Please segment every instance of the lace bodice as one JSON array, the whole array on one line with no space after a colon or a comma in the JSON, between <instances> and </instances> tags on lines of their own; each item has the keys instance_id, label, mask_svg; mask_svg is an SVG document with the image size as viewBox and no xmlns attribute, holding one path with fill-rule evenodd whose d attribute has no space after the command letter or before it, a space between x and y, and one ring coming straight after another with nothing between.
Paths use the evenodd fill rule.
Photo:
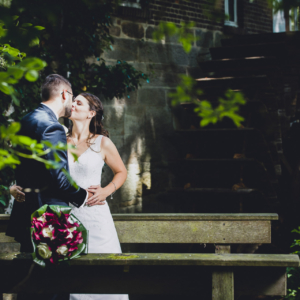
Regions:
<instances>
[{"instance_id":1,"label":"lace bodice","mask_svg":"<svg viewBox=\"0 0 300 300\"><path fill-rule=\"evenodd\" d=\"M99 135L94 142L94 144L89 147L85 152L81 154L75 163L72 155L68 155L69 167L71 177L72 177L79 186L85 189L92 185L97 185L101 184L101 179L102 169L104 165L103 159L100 153L101 149L101 141L103 136Z\"/></svg>"}]
</instances>

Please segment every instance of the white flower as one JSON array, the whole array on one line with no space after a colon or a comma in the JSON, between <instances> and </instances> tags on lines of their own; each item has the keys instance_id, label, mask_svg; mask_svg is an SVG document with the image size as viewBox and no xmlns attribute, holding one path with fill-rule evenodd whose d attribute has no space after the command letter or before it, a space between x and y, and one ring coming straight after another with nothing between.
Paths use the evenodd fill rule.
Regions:
<instances>
[{"instance_id":1,"label":"white flower","mask_svg":"<svg viewBox=\"0 0 300 300\"><path fill-rule=\"evenodd\" d=\"M69 233L68 236L65 238L73 238L73 234L69 231L67 232Z\"/></svg>"},{"instance_id":2,"label":"white flower","mask_svg":"<svg viewBox=\"0 0 300 300\"><path fill-rule=\"evenodd\" d=\"M66 256L68 252L68 247L65 245L58 247L56 251L59 255L61 255Z\"/></svg>"},{"instance_id":3,"label":"white flower","mask_svg":"<svg viewBox=\"0 0 300 300\"><path fill-rule=\"evenodd\" d=\"M38 218L37 219L37 220L42 222L43 223L47 222L46 221L44 214L40 217Z\"/></svg>"},{"instance_id":4,"label":"white flower","mask_svg":"<svg viewBox=\"0 0 300 300\"><path fill-rule=\"evenodd\" d=\"M38 254L44 259L49 259L52 255L52 253L49 248L47 244L45 243L41 243L37 246Z\"/></svg>"},{"instance_id":5,"label":"white flower","mask_svg":"<svg viewBox=\"0 0 300 300\"><path fill-rule=\"evenodd\" d=\"M77 227L73 227L68 229L69 231L70 232L74 232L72 231L76 230Z\"/></svg>"},{"instance_id":6,"label":"white flower","mask_svg":"<svg viewBox=\"0 0 300 300\"><path fill-rule=\"evenodd\" d=\"M47 237L51 239L53 239L53 234L52 232L54 228L52 225L49 225L49 227L46 227L42 229L42 232L43 236L47 238Z\"/></svg>"}]
</instances>

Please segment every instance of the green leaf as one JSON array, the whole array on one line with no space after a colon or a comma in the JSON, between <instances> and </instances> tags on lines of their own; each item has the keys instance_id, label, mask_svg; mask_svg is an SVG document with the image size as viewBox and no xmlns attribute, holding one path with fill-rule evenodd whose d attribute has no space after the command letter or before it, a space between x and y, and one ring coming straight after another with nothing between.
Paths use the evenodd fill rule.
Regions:
<instances>
[{"instance_id":1,"label":"green leaf","mask_svg":"<svg viewBox=\"0 0 300 300\"><path fill-rule=\"evenodd\" d=\"M38 78L38 72L35 70L28 70L30 71L26 72L25 77L28 81L33 82L37 80Z\"/></svg>"},{"instance_id":2,"label":"green leaf","mask_svg":"<svg viewBox=\"0 0 300 300\"><path fill-rule=\"evenodd\" d=\"M53 147L52 143L48 141L44 141L44 140L40 143L43 143L46 147L51 148Z\"/></svg>"},{"instance_id":3,"label":"green leaf","mask_svg":"<svg viewBox=\"0 0 300 300\"><path fill-rule=\"evenodd\" d=\"M20 26L23 27L30 27L33 25L30 23L24 23Z\"/></svg>"},{"instance_id":4,"label":"green leaf","mask_svg":"<svg viewBox=\"0 0 300 300\"><path fill-rule=\"evenodd\" d=\"M84 243L82 243L78 245L78 249L73 252L70 258L70 259L74 259L79 257L80 254L84 251L85 247L86 247Z\"/></svg>"},{"instance_id":5,"label":"green leaf","mask_svg":"<svg viewBox=\"0 0 300 300\"><path fill-rule=\"evenodd\" d=\"M47 63L38 58L27 58L23 60L23 61L19 63L19 66L29 69L35 70L38 71L44 68L47 64Z\"/></svg>"},{"instance_id":6,"label":"green leaf","mask_svg":"<svg viewBox=\"0 0 300 300\"><path fill-rule=\"evenodd\" d=\"M0 203L4 206L6 206L6 202L4 200L0 199Z\"/></svg>"},{"instance_id":7,"label":"green leaf","mask_svg":"<svg viewBox=\"0 0 300 300\"><path fill-rule=\"evenodd\" d=\"M7 129L6 133L8 134L6 135L11 135L16 133L20 130L21 126L22 125L18 122L13 122Z\"/></svg>"},{"instance_id":8,"label":"green leaf","mask_svg":"<svg viewBox=\"0 0 300 300\"><path fill-rule=\"evenodd\" d=\"M54 213L59 217L61 217L61 206L59 205L50 205L49 207L50 211Z\"/></svg>"},{"instance_id":9,"label":"green leaf","mask_svg":"<svg viewBox=\"0 0 300 300\"><path fill-rule=\"evenodd\" d=\"M14 76L15 79L19 79L22 78L23 74L24 74L24 70L16 66L11 66L13 67L9 67L7 70L7 73L12 76Z\"/></svg>"},{"instance_id":10,"label":"green leaf","mask_svg":"<svg viewBox=\"0 0 300 300\"><path fill-rule=\"evenodd\" d=\"M14 48L7 44L4 46L6 46L3 50L3 52L5 52L9 54L13 57L17 57L19 55L20 51L18 49Z\"/></svg>"},{"instance_id":11,"label":"green leaf","mask_svg":"<svg viewBox=\"0 0 300 300\"><path fill-rule=\"evenodd\" d=\"M68 206L60 206L60 209L62 213L66 214L70 214L72 210L72 208Z\"/></svg>"},{"instance_id":12,"label":"green leaf","mask_svg":"<svg viewBox=\"0 0 300 300\"><path fill-rule=\"evenodd\" d=\"M65 175L71 184L71 185L77 189L78 189L78 185L76 183L72 178L69 173L66 169L62 168L62 171Z\"/></svg>"},{"instance_id":13,"label":"green leaf","mask_svg":"<svg viewBox=\"0 0 300 300\"><path fill-rule=\"evenodd\" d=\"M78 161L78 157L75 153L71 152L72 155L74 159L74 162Z\"/></svg>"},{"instance_id":14,"label":"green leaf","mask_svg":"<svg viewBox=\"0 0 300 300\"><path fill-rule=\"evenodd\" d=\"M56 162L60 162L61 160L57 153L54 151L53 152L54 158Z\"/></svg>"},{"instance_id":15,"label":"green leaf","mask_svg":"<svg viewBox=\"0 0 300 300\"><path fill-rule=\"evenodd\" d=\"M38 256L34 253L32 253L33 262L34 262L39 265L43 268L46 266L46 262L43 260L37 257Z\"/></svg>"},{"instance_id":16,"label":"green leaf","mask_svg":"<svg viewBox=\"0 0 300 300\"><path fill-rule=\"evenodd\" d=\"M5 94L10 95L8 94L13 94L14 92L13 88L9 85L8 84L7 82L0 82L0 91L1 91Z\"/></svg>"},{"instance_id":17,"label":"green leaf","mask_svg":"<svg viewBox=\"0 0 300 300\"><path fill-rule=\"evenodd\" d=\"M35 29L40 30L44 30L45 28L46 27L38 26L34 26Z\"/></svg>"},{"instance_id":18,"label":"green leaf","mask_svg":"<svg viewBox=\"0 0 300 300\"><path fill-rule=\"evenodd\" d=\"M46 204L44 205L37 210L31 214L31 222L35 216L37 218L44 214L47 211L48 205Z\"/></svg>"},{"instance_id":19,"label":"green leaf","mask_svg":"<svg viewBox=\"0 0 300 300\"><path fill-rule=\"evenodd\" d=\"M37 142L37 141L30 138L26 136L17 136L18 140L20 144L23 144L27 146L31 146L32 144L36 144Z\"/></svg>"}]
</instances>

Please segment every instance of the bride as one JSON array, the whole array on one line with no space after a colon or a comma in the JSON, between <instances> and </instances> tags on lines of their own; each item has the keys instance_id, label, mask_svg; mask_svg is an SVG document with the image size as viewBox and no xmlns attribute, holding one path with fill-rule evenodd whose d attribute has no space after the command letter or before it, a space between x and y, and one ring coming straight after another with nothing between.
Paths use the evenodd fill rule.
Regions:
<instances>
[{"instance_id":1,"label":"bride","mask_svg":"<svg viewBox=\"0 0 300 300\"><path fill-rule=\"evenodd\" d=\"M102 121L103 117L103 107L99 98L89 93L82 93L73 100L72 107L72 114L70 118L72 122L67 135L67 143L74 146L74 149L69 150L68 156L70 175L78 185L94 194L86 203L83 207L79 208L73 207L72 212L84 225L89 231L88 253L121 253L121 249L117 234L109 207L105 199L113 195L116 190L122 186L126 179L127 175L127 171L117 150L114 144L108 137L108 133L103 127ZM107 300L127 300L129 295L70 294L70 300L96 299ZM106 187L100 188L102 169L105 163L110 167L114 174L112 181ZM16 198L17 196L24 197L20 187L16 186L11 188L11 194Z\"/></svg>"}]
</instances>

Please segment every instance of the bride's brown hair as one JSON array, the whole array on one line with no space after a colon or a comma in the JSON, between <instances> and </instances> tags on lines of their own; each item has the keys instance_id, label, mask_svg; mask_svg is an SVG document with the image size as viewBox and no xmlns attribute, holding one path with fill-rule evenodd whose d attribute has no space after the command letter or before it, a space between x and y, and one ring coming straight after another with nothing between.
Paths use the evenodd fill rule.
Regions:
<instances>
[{"instance_id":1,"label":"bride's brown hair","mask_svg":"<svg viewBox=\"0 0 300 300\"><path fill-rule=\"evenodd\" d=\"M89 130L91 134L87 140L87 141L90 146L90 140L97 134L109 137L109 135L108 131L104 128L102 120L103 118L103 113L104 111L102 103L99 98L92 94L88 93L82 93L78 95L80 95L87 99L89 106L90 110L97 112L96 113L96 114L92 119L90 123ZM73 125L71 121L68 132L68 136L72 136L72 129Z\"/></svg>"}]
</instances>

